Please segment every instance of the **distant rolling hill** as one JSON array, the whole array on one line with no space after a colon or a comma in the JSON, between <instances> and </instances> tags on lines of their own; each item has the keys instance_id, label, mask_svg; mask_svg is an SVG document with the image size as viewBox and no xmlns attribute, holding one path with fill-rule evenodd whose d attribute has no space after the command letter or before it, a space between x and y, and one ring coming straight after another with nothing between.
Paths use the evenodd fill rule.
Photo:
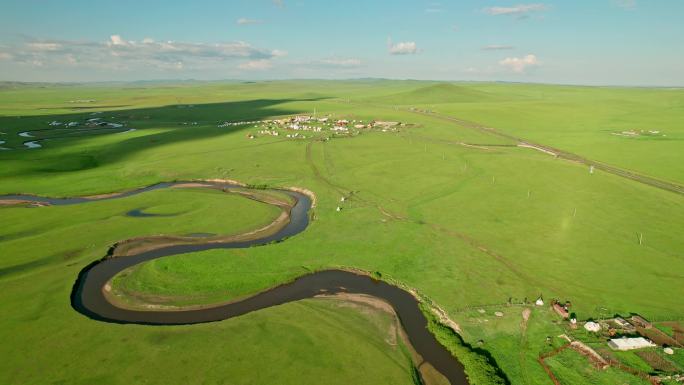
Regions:
<instances>
[{"instance_id":1,"label":"distant rolling hill","mask_svg":"<svg viewBox=\"0 0 684 385\"><path fill-rule=\"evenodd\" d=\"M484 102L501 100L500 96L468 87L456 85L448 83L438 83L408 91L384 96L374 99L378 102L386 104L401 104L405 105L414 104L462 103L475 102Z\"/></svg>"}]
</instances>

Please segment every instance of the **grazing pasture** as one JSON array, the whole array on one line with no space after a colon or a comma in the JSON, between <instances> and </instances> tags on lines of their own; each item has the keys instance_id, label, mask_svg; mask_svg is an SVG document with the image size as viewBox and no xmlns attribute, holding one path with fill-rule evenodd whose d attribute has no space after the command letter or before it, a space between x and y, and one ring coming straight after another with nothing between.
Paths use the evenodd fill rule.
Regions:
<instances>
[{"instance_id":1,"label":"grazing pasture","mask_svg":"<svg viewBox=\"0 0 684 385\"><path fill-rule=\"evenodd\" d=\"M651 320L670 321L684 319L684 195L521 146L517 137L675 185L684 185L684 91L680 89L604 88L512 84L361 80L99 85L7 86L0 90L0 154L0 194L27 193L53 197L104 194L175 180L231 179L255 186L306 188L317 195L311 225L301 234L276 244L236 250L213 250L167 257L136 266L113 279L113 289L139 304L206 305L242 298L316 270L345 267L377 273L384 279L410 287L440 307L460 327L463 340L490 358L512 384L551 383L536 358L549 350L565 327L547 307L552 298L569 299L579 320L638 312ZM115 242L142 235L237 234L264 226L280 215L277 208L235 195L197 189L167 190L76 206L32 207L0 206L0 291L1 383L169 383L180 379L184 383L411 383L416 375L409 348L402 343L391 314L320 298L301 301L210 324L164 327L106 324L86 318L71 308L68 295L80 270L104 256ZM374 121L400 122L395 131L361 127L344 134L326 129L302 139L285 137L293 130L281 127L282 136L261 135L263 122L297 115L370 123ZM577 351L567 350L546 360L563 384L644 383L614 368L598 373ZM136 129L130 132L64 136L42 141L43 148L27 149L20 132L51 129L50 122L83 122L97 116ZM548 304L533 310L523 329L520 303L534 301L541 293ZM442 118L451 117L493 128L494 133ZM150 216L126 215L135 209ZM258 122L224 126L222 122Z\"/></svg>"}]
</instances>

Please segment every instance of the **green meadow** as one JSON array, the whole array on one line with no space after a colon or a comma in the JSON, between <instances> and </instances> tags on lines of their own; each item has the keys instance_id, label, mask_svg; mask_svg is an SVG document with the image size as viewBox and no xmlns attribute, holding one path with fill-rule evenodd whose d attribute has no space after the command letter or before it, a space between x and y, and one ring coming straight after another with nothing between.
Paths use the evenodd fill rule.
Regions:
<instances>
[{"instance_id":1,"label":"green meadow","mask_svg":"<svg viewBox=\"0 0 684 385\"><path fill-rule=\"evenodd\" d=\"M0 87L0 141L0 194L26 193L59 197L117 192L165 181L222 178L271 187L303 187L316 193L315 219L302 234L273 245L243 249L206 251L157 259L120 274L112 282L119 293L175 305L203 305L239 299L315 270L347 266L377 273L415 289L445 310L461 326L463 341L487 351L512 384L551 384L536 358L554 345L546 340L565 332L557 317L546 308L535 308L525 329L521 327L521 308L505 304L538 298L570 300L579 320L636 312L651 320L684 320L684 196L538 152L516 146L516 141L440 119L440 114L483 124L506 134L553 147L620 168L680 185L684 184L684 89L612 88L515 84L361 80L357 81L312 81L14 86ZM70 308L69 294L80 269L102 257L115 242L143 235L236 234L266 225L281 213L276 208L234 195L203 189L170 189L79 205L43 207L0 207L0 290L1 384L81 383L190 383L205 384L314 383L412 383L412 366L406 347L388 337L392 317L320 299L301 301L210 324L164 327L107 324L88 319ZM333 119L399 121L397 132L363 129L349 136L318 133L306 139L259 135L255 124L219 127L222 122L269 119L313 113ZM567 351L546 361L563 384L643 383L619 370L597 371L577 352ZM136 131L54 138L43 132L42 148L26 150L19 132L50 128L49 121L83 121L94 116L125 124ZM480 313L474 309L492 305L506 314L500 318ZM136 208L159 216L131 217L125 214ZM67 100L96 100L77 106Z\"/></svg>"}]
</instances>

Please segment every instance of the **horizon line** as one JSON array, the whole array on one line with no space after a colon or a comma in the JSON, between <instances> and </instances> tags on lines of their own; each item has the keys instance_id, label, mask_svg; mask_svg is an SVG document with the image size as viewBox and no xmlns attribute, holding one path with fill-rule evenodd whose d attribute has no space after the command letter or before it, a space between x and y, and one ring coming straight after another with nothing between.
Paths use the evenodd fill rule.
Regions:
<instances>
[{"instance_id":1,"label":"horizon line","mask_svg":"<svg viewBox=\"0 0 684 385\"><path fill-rule=\"evenodd\" d=\"M0 80L0 85L15 83L27 85L37 85L41 84L58 85L118 84L149 83L193 82L202 83L236 82L245 83L280 82L293 81L328 81L335 82L371 80L380 81L426 82L455 83L501 83L508 84L561 86L590 87L631 88L642 88L679 89L684 88L684 84L680 85L618 84L600 84L537 82L531 81L527 82L523 81L491 80L464 80L428 79L400 78L366 77L358 77L354 78L337 78L333 79L319 78L284 78L262 79L229 79L231 78L205 80L188 78L148 79L126 80L95 80L73 81L36 81L14 80Z\"/></svg>"}]
</instances>

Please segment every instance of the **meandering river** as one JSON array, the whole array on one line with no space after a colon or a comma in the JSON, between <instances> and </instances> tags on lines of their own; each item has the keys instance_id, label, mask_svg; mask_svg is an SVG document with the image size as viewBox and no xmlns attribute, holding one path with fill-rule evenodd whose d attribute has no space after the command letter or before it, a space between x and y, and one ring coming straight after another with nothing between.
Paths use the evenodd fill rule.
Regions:
<instances>
[{"instance_id":1,"label":"meandering river","mask_svg":"<svg viewBox=\"0 0 684 385\"><path fill-rule=\"evenodd\" d=\"M191 310L134 310L121 308L110 302L104 294L104 288L116 274L131 266L162 257L203 250L222 248L243 248L283 241L304 231L309 223L309 212L312 202L308 195L288 190L277 190L294 198L295 203L290 210L289 221L275 233L247 241L183 244L163 247L128 256L104 258L85 267L76 278L71 296L71 303L75 310L97 321L125 324L165 325L191 324L219 321L262 309L324 294L349 293L370 295L388 302L393 307L414 349L421 357L449 380L452 385L468 385L462 364L427 330L427 320L421 311L417 300L412 294L398 287L363 275L341 270L329 270L316 272L236 302L213 307ZM93 201L109 199L117 199L153 190L183 185L179 183L163 183L119 194L85 198L49 198L27 195L10 195L0 196L0 200L12 200L54 205L86 204ZM201 182L204 187L229 191L241 187L233 184Z\"/></svg>"}]
</instances>

